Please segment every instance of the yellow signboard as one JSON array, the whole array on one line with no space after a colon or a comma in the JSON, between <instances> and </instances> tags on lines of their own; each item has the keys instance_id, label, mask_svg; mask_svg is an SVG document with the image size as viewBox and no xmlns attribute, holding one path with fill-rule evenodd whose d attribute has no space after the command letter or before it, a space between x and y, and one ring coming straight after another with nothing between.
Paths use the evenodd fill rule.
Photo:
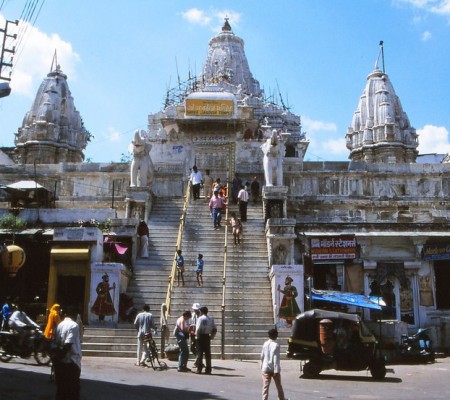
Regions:
<instances>
[{"instance_id":1,"label":"yellow signboard","mask_svg":"<svg viewBox=\"0 0 450 400\"><path fill-rule=\"evenodd\" d=\"M234 100L217 100L195 99L186 99L186 107L185 112L186 116L205 117L233 117L234 113Z\"/></svg>"}]
</instances>

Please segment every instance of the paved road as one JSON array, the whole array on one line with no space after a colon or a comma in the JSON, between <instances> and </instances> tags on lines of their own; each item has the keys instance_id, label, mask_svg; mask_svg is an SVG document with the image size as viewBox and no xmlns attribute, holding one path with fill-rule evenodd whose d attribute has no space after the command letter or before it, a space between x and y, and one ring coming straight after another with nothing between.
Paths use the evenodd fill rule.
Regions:
<instances>
[{"instance_id":1,"label":"paved road","mask_svg":"<svg viewBox=\"0 0 450 400\"><path fill-rule=\"evenodd\" d=\"M258 361L213 360L213 375L209 376L190 373L177 373L176 362L168 361L169 370L159 371L134 366L134 359L105 358L83 357L81 400L113 400L117 399L136 400L237 400L260 399L261 383ZM450 399L450 358L439 358L435 364L421 365L404 365L388 366L392 371L388 373L384 381L374 381L366 371L351 373L337 372L333 370L323 372L318 379L311 380L300 378L299 362L290 360L282 360L282 373L283 385L287 396L291 399L355 399L359 400ZM32 359L26 360L16 359L8 363L0 363L0 400L53 400L55 388L53 383L49 382L49 368L37 366ZM271 385L270 400L277 399L275 387Z\"/></svg>"}]
</instances>

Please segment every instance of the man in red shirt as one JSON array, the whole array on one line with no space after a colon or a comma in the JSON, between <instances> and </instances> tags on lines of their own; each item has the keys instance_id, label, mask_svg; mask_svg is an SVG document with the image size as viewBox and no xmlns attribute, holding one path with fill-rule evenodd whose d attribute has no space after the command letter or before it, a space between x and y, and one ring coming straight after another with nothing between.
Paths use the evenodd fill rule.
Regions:
<instances>
[{"instance_id":1,"label":"man in red shirt","mask_svg":"<svg viewBox=\"0 0 450 400\"><path fill-rule=\"evenodd\" d=\"M221 218L221 213L223 206L224 208L225 203L222 197L219 197L219 190L217 186L214 190L213 197L210 199L209 206L211 213L213 219L214 229L218 229L221 225L220 226Z\"/></svg>"}]
</instances>

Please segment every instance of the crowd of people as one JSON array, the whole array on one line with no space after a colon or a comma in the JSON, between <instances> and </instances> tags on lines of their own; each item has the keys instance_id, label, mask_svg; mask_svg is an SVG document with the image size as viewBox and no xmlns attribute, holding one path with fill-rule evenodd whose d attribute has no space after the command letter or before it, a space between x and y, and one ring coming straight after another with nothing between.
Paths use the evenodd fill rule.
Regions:
<instances>
[{"instance_id":1,"label":"crowd of people","mask_svg":"<svg viewBox=\"0 0 450 400\"><path fill-rule=\"evenodd\" d=\"M193 367L198 375L204 371L205 374L211 374L212 370L211 355L211 341L216 337L217 329L214 319L208 315L208 307L202 306L198 303L193 303L192 310L186 310L182 314L176 321L173 331L173 335L179 348L178 365L177 372L190 372L191 368L188 367L189 354L190 350L194 355L194 360ZM137 353L136 366L148 367L145 361L150 355L150 349L145 347L145 337L156 332L156 326L148 305L144 305L142 310L136 317L134 324L137 331Z\"/></svg>"},{"instance_id":2,"label":"crowd of people","mask_svg":"<svg viewBox=\"0 0 450 400\"><path fill-rule=\"evenodd\" d=\"M83 326L80 315L75 307L69 306L65 310L58 304L54 304L48 312L47 318L43 334L47 341L47 348L52 360L52 369L56 385L56 400L78 400L80 395L81 356L82 358L81 343L83 332ZM2 319L2 330L8 330L18 335L18 339L17 344L20 348L27 345L27 341L33 330L41 331L41 326L28 316L19 301L12 303L10 298L7 298L1 309Z\"/></svg>"}]
</instances>

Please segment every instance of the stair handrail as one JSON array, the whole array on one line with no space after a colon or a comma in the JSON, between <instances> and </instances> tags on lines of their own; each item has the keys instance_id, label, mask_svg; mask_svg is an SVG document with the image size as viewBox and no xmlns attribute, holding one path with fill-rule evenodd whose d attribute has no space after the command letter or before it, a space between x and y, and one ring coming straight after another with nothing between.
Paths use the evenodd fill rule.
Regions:
<instances>
[{"instance_id":1,"label":"stair handrail","mask_svg":"<svg viewBox=\"0 0 450 400\"><path fill-rule=\"evenodd\" d=\"M190 191L191 187L190 182L188 182L186 190L185 198L182 213L180 218L180 222L176 244L171 273L169 278L169 282L166 296L166 300L165 304L166 306L165 317L167 321L170 314L171 306L171 297L175 279L176 275L176 265L177 250L181 249L182 241L182 236L184 231L185 221L190 198Z\"/></svg>"},{"instance_id":2,"label":"stair handrail","mask_svg":"<svg viewBox=\"0 0 450 400\"><path fill-rule=\"evenodd\" d=\"M228 230L229 226L228 222L229 200L229 193L230 183L228 180L227 185L226 195L225 197L227 205L225 209L225 222L224 254L223 268L222 289L222 293L221 316L221 360L225 359L225 315L226 305L225 301L226 291L227 264L227 252Z\"/></svg>"}]
</instances>

